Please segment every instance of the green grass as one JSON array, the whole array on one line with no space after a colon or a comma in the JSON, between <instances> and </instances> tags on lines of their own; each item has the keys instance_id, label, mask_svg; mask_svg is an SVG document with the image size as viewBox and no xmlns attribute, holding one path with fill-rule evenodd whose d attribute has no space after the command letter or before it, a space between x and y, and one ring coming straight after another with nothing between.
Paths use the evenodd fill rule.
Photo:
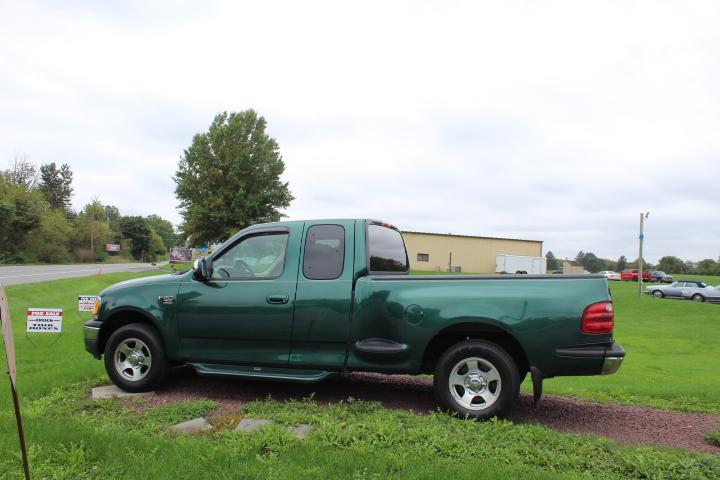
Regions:
<instances>
[{"instance_id":1,"label":"green grass","mask_svg":"<svg viewBox=\"0 0 720 480\"><path fill-rule=\"evenodd\" d=\"M155 271L144 274L130 273L116 273L104 274L97 278L93 276L46 282L7 286L5 290L9 301L17 355L18 378L19 390L24 397L32 397L46 393L51 389L69 382L73 382L89 378L96 378L103 373L101 362L95 361L84 350L82 335L82 323L92 318L90 312L77 312L77 296L81 294L95 295L108 286L121 281L142 276L158 274ZM28 307L47 308L64 308L63 335L47 334L25 335L25 312ZM9 395L0 394L0 409L10 408L11 400ZM3 374L0 378L0 392L8 391L7 376ZM6 360L3 352L0 366L5 373Z\"/></svg>"},{"instance_id":2,"label":"green grass","mask_svg":"<svg viewBox=\"0 0 720 480\"><path fill-rule=\"evenodd\" d=\"M718 447L720 447L720 430L717 430L711 434L706 437L707 442Z\"/></svg>"},{"instance_id":3,"label":"green grass","mask_svg":"<svg viewBox=\"0 0 720 480\"><path fill-rule=\"evenodd\" d=\"M563 377L547 380L544 385L545 392L574 395L602 401L612 401L631 404L641 404L687 411L720 413L720 383L718 379L718 366L720 362L720 305L699 303L683 300L658 299L645 295L638 297L637 284L630 282L610 282L616 313L615 340L626 349L627 356L620 370L615 375L592 377ZM705 277L706 280L720 282L719 278ZM523 389L532 390L527 380Z\"/></svg>"},{"instance_id":4,"label":"green grass","mask_svg":"<svg viewBox=\"0 0 720 480\"><path fill-rule=\"evenodd\" d=\"M187 264L167 264L160 267L160 268L167 271L173 271L173 266L176 267L174 271L179 272L184 272L191 269L193 265Z\"/></svg>"},{"instance_id":5,"label":"green grass","mask_svg":"<svg viewBox=\"0 0 720 480\"><path fill-rule=\"evenodd\" d=\"M706 454L694 454L679 450L621 446L605 439L558 433L540 426L499 421L480 423L461 420L439 413L421 417L410 412L385 410L378 403L352 400L323 407L308 399L288 402L264 401L251 403L213 416L214 402L192 401L148 408L145 401L88 400L87 395L93 381L67 385L25 404L31 464L36 478L293 478L347 478L351 479L422 478L494 479L502 477L513 478L548 479L552 478L617 479L623 478L708 479L720 476L720 458ZM21 478L11 416L5 413L0 424L0 474L9 479ZM178 422L209 415L217 430L193 435L171 435L167 428ZM250 434L231 430L241 417L268 418L274 423ZM301 422L316 426L304 441L296 439L284 430Z\"/></svg>"},{"instance_id":6,"label":"green grass","mask_svg":"<svg viewBox=\"0 0 720 480\"><path fill-rule=\"evenodd\" d=\"M108 382L101 363L91 358L83 349L81 326L91 315L77 313L77 294L95 294L112 283L139 275L128 273L115 273L102 276L6 287L14 322L19 372L19 386L34 478L413 478L717 478L720 474L720 460L714 456L659 448L622 446L603 439L558 433L544 427L497 422L477 423L458 420L442 414L419 417L409 412L387 410L374 403L350 400L338 405L320 406L309 400L287 403L269 400L245 405L242 410L209 417L225 427L244 415L271 418L275 425L245 436L224 428L212 434L175 437L167 433L168 425L211 413L216 404L204 400L147 409L142 402L87 401L90 386ZM720 306L636 296L636 284L615 282L611 286L617 310L617 340L626 347L629 356L618 374L612 376L548 379L545 390L597 399L697 411L720 413L720 387L717 382ZM20 478L21 473L7 376L1 375L0 384L0 416L0 478ZM24 311L28 306L65 308L64 333L60 338L35 335L30 342L24 335ZM284 426L301 422L314 424L317 428L302 443L284 432Z\"/></svg>"}]
</instances>

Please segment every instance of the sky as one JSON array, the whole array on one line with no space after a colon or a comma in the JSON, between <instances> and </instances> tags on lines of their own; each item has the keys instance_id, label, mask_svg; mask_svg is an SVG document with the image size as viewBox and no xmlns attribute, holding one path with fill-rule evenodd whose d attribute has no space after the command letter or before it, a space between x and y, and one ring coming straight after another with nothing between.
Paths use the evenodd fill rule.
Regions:
<instances>
[{"instance_id":1,"label":"sky","mask_svg":"<svg viewBox=\"0 0 720 480\"><path fill-rule=\"evenodd\" d=\"M74 208L79 209L95 196L129 215L158 214L178 224L180 220L172 177L182 152L219 112L254 109L267 119L269 133L279 143L294 201L285 213L289 219L354 217L383 219L405 230L536 239L560 258L573 258L579 250L612 259L637 257L639 212L651 212L645 224L645 258L653 263L666 254L692 260L720 257L720 2L684 1L555 2L551 1L264 2L49 2L0 0L0 168L6 168L15 155L27 155L32 163L69 163L74 173Z\"/></svg>"}]
</instances>

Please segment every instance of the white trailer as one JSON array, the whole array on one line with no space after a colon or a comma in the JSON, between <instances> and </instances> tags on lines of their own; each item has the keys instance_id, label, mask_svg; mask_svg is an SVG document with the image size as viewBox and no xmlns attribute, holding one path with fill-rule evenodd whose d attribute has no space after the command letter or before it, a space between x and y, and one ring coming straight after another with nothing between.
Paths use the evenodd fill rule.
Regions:
<instances>
[{"instance_id":1,"label":"white trailer","mask_svg":"<svg viewBox=\"0 0 720 480\"><path fill-rule=\"evenodd\" d=\"M547 272L546 267L546 258L544 257L520 256L516 255L496 254L496 273L521 274L544 274Z\"/></svg>"}]
</instances>

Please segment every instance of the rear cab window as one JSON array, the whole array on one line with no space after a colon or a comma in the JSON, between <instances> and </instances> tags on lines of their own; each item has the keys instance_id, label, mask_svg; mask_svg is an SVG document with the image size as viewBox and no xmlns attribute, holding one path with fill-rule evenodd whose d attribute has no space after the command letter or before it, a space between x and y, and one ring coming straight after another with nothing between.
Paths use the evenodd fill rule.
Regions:
<instances>
[{"instance_id":1,"label":"rear cab window","mask_svg":"<svg viewBox=\"0 0 720 480\"><path fill-rule=\"evenodd\" d=\"M343 274L345 251L345 230L341 225L329 224L312 226L307 230L303 258L303 275L309 280L330 280L339 278Z\"/></svg>"},{"instance_id":2,"label":"rear cab window","mask_svg":"<svg viewBox=\"0 0 720 480\"><path fill-rule=\"evenodd\" d=\"M368 223L367 229L368 261L368 269L371 274L405 274L409 273L409 264L404 241L400 232L395 228L386 224L372 223Z\"/></svg>"}]
</instances>

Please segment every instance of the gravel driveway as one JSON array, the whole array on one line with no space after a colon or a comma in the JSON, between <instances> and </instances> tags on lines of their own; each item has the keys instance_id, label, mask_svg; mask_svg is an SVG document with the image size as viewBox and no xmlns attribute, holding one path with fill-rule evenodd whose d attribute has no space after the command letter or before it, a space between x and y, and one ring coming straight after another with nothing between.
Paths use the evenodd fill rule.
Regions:
<instances>
[{"instance_id":1,"label":"gravel driveway","mask_svg":"<svg viewBox=\"0 0 720 480\"><path fill-rule=\"evenodd\" d=\"M175 371L165 386L156 392L152 402L158 404L205 398L218 401L223 409L236 408L249 401L266 399L270 394L274 400L301 399L313 393L318 403L332 403L351 397L362 400L378 401L388 408L410 410L422 415L438 408L432 390L432 380L427 377L365 373L355 373L321 383L313 384L281 383L268 381L199 377L190 368L180 368ZM720 454L720 449L705 442L704 437L709 433L720 428L720 418L709 414L687 413L643 407L601 404L568 397L545 395L537 406L533 406L531 395L522 394L515 411L509 419L519 423L536 423L564 432L600 435L626 444L655 444Z\"/></svg>"}]
</instances>

